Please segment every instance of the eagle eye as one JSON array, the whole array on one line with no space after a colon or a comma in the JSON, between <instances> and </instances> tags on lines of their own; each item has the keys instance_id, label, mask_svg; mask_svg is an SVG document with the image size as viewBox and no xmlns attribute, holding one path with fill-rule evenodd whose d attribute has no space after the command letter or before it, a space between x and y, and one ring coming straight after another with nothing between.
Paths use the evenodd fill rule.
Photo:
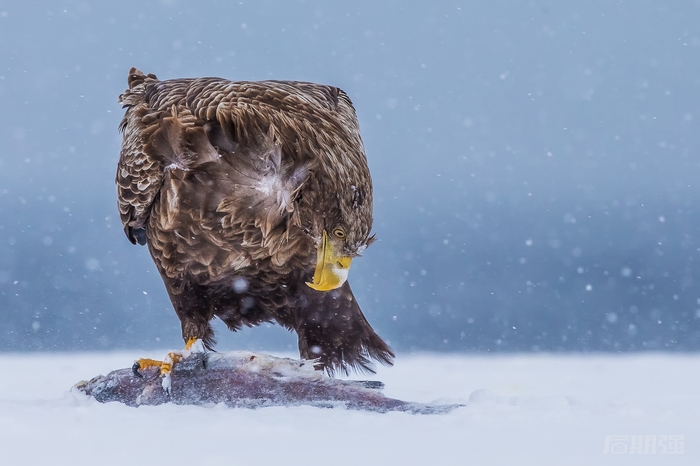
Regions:
<instances>
[{"instance_id":1,"label":"eagle eye","mask_svg":"<svg viewBox=\"0 0 700 466\"><path fill-rule=\"evenodd\" d=\"M346 234L345 230L341 227L337 227L333 229L333 235L337 238L343 240L346 238Z\"/></svg>"}]
</instances>

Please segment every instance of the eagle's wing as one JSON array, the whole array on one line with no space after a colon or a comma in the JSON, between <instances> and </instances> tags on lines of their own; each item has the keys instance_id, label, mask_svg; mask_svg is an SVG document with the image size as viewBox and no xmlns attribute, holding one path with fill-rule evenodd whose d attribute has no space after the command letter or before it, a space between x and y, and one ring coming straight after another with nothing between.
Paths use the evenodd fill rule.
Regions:
<instances>
[{"instance_id":1,"label":"eagle's wing","mask_svg":"<svg viewBox=\"0 0 700 466\"><path fill-rule=\"evenodd\" d=\"M129 89L119 98L127 110L121 125L124 138L117 174L119 209L125 232L132 242L145 243L145 228L155 199L164 183L167 168L190 170L222 158L234 171L229 170L225 173L235 193L222 201L217 210L228 214L228 225L254 223L265 238L292 212L293 199L316 164L343 159L347 154L362 147L357 119L351 102L343 91L335 87L307 83L275 81L259 82L233 82L215 78L183 79L163 81L132 68L129 74ZM268 244L278 243L269 239Z\"/></svg>"},{"instance_id":2,"label":"eagle's wing","mask_svg":"<svg viewBox=\"0 0 700 466\"><path fill-rule=\"evenodd\" d=\"M163 162L145 149L148 135L153 132L157 120L148 107L145 96L145 83L157 79L154 75L146 75L132 67L128 79L129 89L118 99L127 110L120 126L123 136L123 142L116 177L118 206L123 227L126 235L133 244L146 244L145 229L152 203L159 191L163 180Z\"/></svg>"},{"instance_id":3,"label":"eagle's wing","mask_svg":"<svg viewBox=\"0 0 700 466\"><path fill-rule=\"evenodd\" d=\"M145 227L149 227L148 239L155 259L167 276L180 277L184 270L213 282L223 271L241 269L261 259L270 258L274 266L281 267L291 258L306 250L306 257L315 252L302 228L297 202L304 187L320 193L316 179L309 181L316 166L329 162L321 157L343 160L344 154L362 147L355 111L345 93L335 87L306 83L273 81L261 82L234 82L216 78L182 79L163 81L132 68L129 75L129 89L119 98L127 109L122 125L124 140L117 175L119 206L125 232L132 242L146 243Z\"/></svg>"}]
</instances>

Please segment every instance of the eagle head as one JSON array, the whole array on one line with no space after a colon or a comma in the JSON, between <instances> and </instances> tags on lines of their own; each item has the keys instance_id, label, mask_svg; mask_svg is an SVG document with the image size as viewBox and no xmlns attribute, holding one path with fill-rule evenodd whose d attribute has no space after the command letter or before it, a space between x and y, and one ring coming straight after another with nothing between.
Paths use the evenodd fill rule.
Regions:
<instances>
[{"instance_id":1,"label":"eagle head","mask_svg":"<svg viewBox=\"0 0 700 466\"><path fill-rule=\"evenodd\" d=\"M317 245L316 265L312 281L306 284L317 291L329 291L341 287L347 279L352 259L362 253L375 239L374 235L370 235L372 224L372 191L371 180L367 171L367 176L359 182L352 183L345 189L338 189L335 196L331 196L326 202L326 208L317 211L321 216L320 226L315 241Z\"/></svg>"}]
</instances>

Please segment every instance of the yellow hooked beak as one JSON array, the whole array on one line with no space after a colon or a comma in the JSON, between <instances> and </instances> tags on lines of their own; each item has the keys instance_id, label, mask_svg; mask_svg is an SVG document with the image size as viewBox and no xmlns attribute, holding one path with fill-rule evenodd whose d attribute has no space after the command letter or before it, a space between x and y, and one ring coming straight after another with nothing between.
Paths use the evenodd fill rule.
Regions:
<instances>
[{"instance_id":1,"label":"yellow hooked beak","mask_svg":"<svg viewBox=\"0 0 700 466\"><path fill-rule=\"evenodd\" d=\"M341 256L335 251L332 244L329 240L325 229L322 235L322 240L318 247L317 256L317 262L312 282L305 282L308 286L317 291L329 291L338 288L344 284L347 279L352 259L351 257Z\"/></svg>"}]
</instances>

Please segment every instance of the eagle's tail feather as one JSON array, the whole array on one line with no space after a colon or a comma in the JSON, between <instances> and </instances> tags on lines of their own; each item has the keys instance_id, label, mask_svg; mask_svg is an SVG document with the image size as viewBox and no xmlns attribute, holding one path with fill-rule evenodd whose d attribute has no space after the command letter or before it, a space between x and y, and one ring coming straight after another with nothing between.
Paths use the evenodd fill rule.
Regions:
<instances>
[{"instance_id":1,"label":"eagle's tail feather","mask_svg":"<svg viewBox=\"0 0 700 466\"><path fill-rule=\"evenodd\" d=\"M318 292L302 285L305 305L301 308L296 329L298 334L300 355L304 359L319 359L319 367L324 369L330 375L340 372L347 375L351 371L374 374L375 372L373 361L377 361L385 365L393 365L394 354L387 344L379 337L363 315L347 281L341 288L327 292Z\"/></svg>"}]
</instances>

